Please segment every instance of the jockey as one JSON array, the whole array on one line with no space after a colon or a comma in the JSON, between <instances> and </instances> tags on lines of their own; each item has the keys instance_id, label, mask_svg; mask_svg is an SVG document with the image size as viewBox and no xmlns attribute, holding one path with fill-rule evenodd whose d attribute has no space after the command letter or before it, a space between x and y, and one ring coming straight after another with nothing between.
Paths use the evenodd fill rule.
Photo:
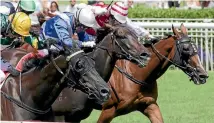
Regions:
<instances>
[{"instance_id":1,"label":"jockey","mask_svg":"<svg viewBox=\"0 0 214 123\"><path fill-rule=\"evenodd\" d=\"M16 39L16 40L20 40L19 41L15 41L15 43L19 43L21 41L22 42L26 42L30 44L30 45L36 49L42 48L43 46L43 42L39 41L38 40L37 38L30 35L31 22L30 17L26 14L22 12L17 12L15 15L11 24L11 28L9 28L8 34L5 34L5 32L7 28L8 24L11 20L13 16L13 14L9 16L9 17L5 15L0 13L1 19L1 34L0 43L3 45L8 45L13 41ZM1 71L9 71L12 75L14 71L16 71L17 70L6 61L3 62L1 62L1 68L5 68L5 69ZM2 57L1 60L3 60Z\"/></svg>"},{"instance_id":2,"label":"jockey","mask_svg":"<svg viewBox=\"0 0 214 123\"><path fill-rule=\"evenodd\" d=\"M76 28L77 27L78 27L83 30L89 27L97 27L93 24L87 22L94 22L93 18L90 17L93 15L93 12L86 8L77 11L75 16L70 13L60 13L62 14L56 16L45 22L42 26L41 31L41 35L40 39L42 40L43 39L52 38L56 40L59 47L65 46L67 48L71 48L76 47L73 45L77 44L79 48L80 47L91 47L95 46L95 45L94 41L89 41L85 42L74 40L73 41L72 37ZM21 12L17 13L16 13L15 17L12 23L12 28L11 32L14 36L29 36L29 29L31 24L30 22L30 18L25 14ZM19 73L20 69L18 70L14 69L9 63L4 61L4 63L9 67L3 67L5 68L9 68L5 71L9 71L11 74L16 75ZM47 49L42 49L44 50L38 50L42 52L38 52L39 55L44 57L44 56L48 55L48 53ZM17 17L22 16L22 19ZM19 19L21 20L23 21L19 21ZM14 27L18 27L17 29ZM55 50L54 48L51 50ZM21 31L19 30L24 29Z\"/></svg>"},{"instance_id":3,"label":"jockey","mask_svg":"<svg viewBox=\"0 0 214 123\"><path fill-rule=\"evenodd\" d=\"M112 25L125 24L132 28L140 39L140 37L154 38L153 36L149 34L150 33L143 28L142 28L137 25L133 24L127 16L128 16L128 9L129 7L127 3L123 2L115 2L113 5L108 8L108 10L107 11L107 6L103 4L95 4L95 6L98 6L102 8L105 8L105 10L100 9L101 12L99 13L103 13L105 14L95 15L96 20L97 21L93 23L97 23L99 26L99 28L105 27L105 24L108 23ZM94 27L94 31L92 30L86 30L87 33L91 35L96 35L96 31ZM92 11L94 11L93 8L94 7L90 7Z\"/></svg>"},{"instance_id":4,"label":"jockey","mask_svg":"<svg viewBox=\"0 0 214 123\"><path fill-rule=\"evenodd\" d=\"M92 47L95 45L94 41L91 41L83 42L89 39L85 37L85 33L81 34L80 33L84 32L86 28L92 27L97 28L98 26L93 23L90 23L95 21L95 18L91 18L91 15L92 17L94 13L87 8L83 8L76 11L75 15L72 14L68 12L61 13L61 14L54 17L50 19L43 23L41 30L42 31L40 37L40 38L44 40L50 38L54 39L56 40L59 47L65 46L69 48L73 48L73 44L77 44L79 48L80 47ZM78 39L83 39L81 40L77 40L72 39L73 34L78 36Z\"/></svg>"},{"instance_id":5,"label":"jockey","mask_svg":"<svg viewBox=\"0 0 214 123\"><path fill-rule=\"evenodd\" d=\"M11 20L13 16L13 14L9 16L9 17L1 13L0 12L1 20L1 37L0 42L3 45L9 45L15 39L20 39L21 41L29 43L31 46L37 49L42 48L43 46L43 42L39 42L36 37L31 36L29 31L30 31L31 26L31 22L30 17L26 14L22 12L17 12L14 17L11 26L11 28L9 28L8 34L5 34L8 24Z\"/></svg>"},{"instance_id":6,"label":"jockey","mask_svg":"<svg viewBox=\"0 0 214 123\"><path fill-rule=\"evenodd\" d=\"M18 11L23 12L29 15L30 14L31 14L35 11L36 7L36 4L34 0L20 0L19 2L19 6ZM10 2L5 2L1 1L0 9L0 13L8 15L15 13L16 9L17 4L16 6L14 3Z\"/></svg>"}]
</instances>

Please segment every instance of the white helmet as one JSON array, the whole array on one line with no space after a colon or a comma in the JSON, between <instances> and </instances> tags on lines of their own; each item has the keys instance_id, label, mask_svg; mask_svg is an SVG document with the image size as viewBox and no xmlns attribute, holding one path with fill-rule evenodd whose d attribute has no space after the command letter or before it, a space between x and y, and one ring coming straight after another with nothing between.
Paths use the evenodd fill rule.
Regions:
<instances>
[{"instance_id":1,"label":"white helmet","mask_svg":"<svg viewBox=\"0 0 214 123\"><path fill-rule=\"evenodd\" d=\"M116 2L111 6L110 13L110 14L114 16L115 19L121 23L126 23L126 19L128 14L128 8L127 4L125 4L122 2Z\"/></svg>"},{"instance_id":2,"label":"white helmet","mask_svg":"<svg viewBox=\"0 0 214 123\"><path fill-rule=\"evenodd\" d=\"M100 28L97 23L95 18L95 14L93 13L91 9L86 7L87 8L83 8L78 10L77 11L75 15L76 18L78 22L88 27L91 27L95 29Z\"/></svg>"}]
</instances>

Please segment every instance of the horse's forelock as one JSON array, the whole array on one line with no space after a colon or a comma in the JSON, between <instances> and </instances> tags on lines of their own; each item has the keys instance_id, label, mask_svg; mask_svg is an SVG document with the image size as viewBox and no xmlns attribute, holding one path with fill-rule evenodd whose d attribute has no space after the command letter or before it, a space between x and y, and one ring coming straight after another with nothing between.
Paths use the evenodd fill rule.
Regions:
<instances>
[{"instance_id":1,"label":"horse's forelock","mask_svg":"<svg viewBox=\"0 0 214 123\"><path fill-rule=\"evenodd\" d=\"M138 39L136 38L138 38L136 34L134 29L131 27L127 25L123 24L116 26L117 30L118 29L122 28L125 33L125 36L130 35L134 38Z\"/></svg>"}]
</instances>

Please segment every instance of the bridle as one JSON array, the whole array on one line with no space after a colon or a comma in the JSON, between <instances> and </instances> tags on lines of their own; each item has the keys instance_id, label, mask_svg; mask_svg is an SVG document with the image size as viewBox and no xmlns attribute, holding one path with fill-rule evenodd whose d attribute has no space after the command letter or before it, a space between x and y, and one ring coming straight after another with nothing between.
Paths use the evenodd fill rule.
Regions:
<instances>
[{"instance_id":1,"label":"bridle","mask_svg":"<svg viewBox=\"0 0 214 123\"><path fill-rule=\"evenodd\" d=\"M184 71L187 75L191 77L191 80L195 79L193 77L195 73L196 69L197 68L195 68L190 65L184 60L181 58L182 54L180 46L183 43L191 43L191 46L192 44L194 50L192 54L189 55L192 56L196 54L197 54L197 49L195 45L191 42L189 38L182 38L184 39L180 38L182 39L175 40L176 44L176 50L177 48L176 52L178 52L178 53L177 57L176 54L172 60L170 60L170 59L166 57L158 51L155 47L153 43L151 43L151 47L154 53L157 55L161 57L172 64L181 69L184 70ZM130 74L126 72L126 71L119 67L115 65L115 66L119 72L123 74L127 78L133 82L140 85L147 85L148 83L144 81L141 81L136 79ZM174 59L179 59L180 62L176 63L178 62ZM193 72L189 73L186 71L189 70Z\"/></svg>"},{"instance_id":2,"label":"bridle","mask_svg":"<svg viewBox=\"0 0 214 123\"><path fill-rule=\"evenodd\" d=\"M170 59L166 57L162 54L155 48L154 44L151 44L151 47L155 54L161 57L172 64L181 69L190 77L191 77L191 81L192 80L195 78L193 77L195 74L196 68L193 67L182 58L182 50L183 50L181 45L184 43L190 43L193 48L193 51L190 55L189 53L189 57L190 57L198 53L197 50L196 45L190 41L192 40L187 37L184 37L176 40L175 39L176 46L175 50L175 54L172 60L170 60ZM192 72L187 72L187 71L191 71Z\"/></svg>"},{"instance_id":3,"label":"bridle","mask_svg":"<svg viewBox=\"0 0 214 123\"><path fill-rule=\"evenodd\" d=\"M79 88L84 88L81 90L85 90L86 94L89 91L91 90L85 86L85 83L81 81L82 76L83 76L88 72L92 70L92 68L91 70L92 65L88 66L85 66L88 68L81 71L79 71L80 75L78 75L73 71L77 71L71 64L71 62L69 62L68 68L65 73L58 67L54 60L53 52L52 54L50 51L50 59L54 66L61 75L63 75L63 76L58 83L57 81L56 87L59 87L62 82L67 81L68 87L72 87L73 89L74 85L76 87L80 87L78 86L83 85ZM20 101L7 94L1 90L1 95L3 96L11 102L18 106L19 107L28 111L32 113L41 115L44 114L48 113L50 111L51 107L45 110L41 110L33 108L30 106L24 103L22 100L21 91L22 93L21 85L22 81L21 80L21 72L20 74L19 82L20 90ZM83 51L78 51L75 55L71 54L73 57L71 58L74 59L73 56L81 54L80 55L79 60L81 56L82 57L86 56L83 53ZM74 79L71 79L67 76L70 76L71 73L73 77L72 78ZM76 64L78 60L79 59L75 59L74 63ZM50 45L49 43L48 45L48 49L50 49ZM9 76L5 79L5 81L7 80ZM67 61L70 61L70 59L67 59ZM54 44L50 44L52 45L57 46ZM77 80L78 82L80 84L77 84ZM81 79L76 79L76 78L80 78ZM90 61L89 63L91 63Z\"/></svg>"},{"instance_id":4,"label":"bridle","mask_svg":"<svg viewBox=\"0 0 214 123\"><path fill-rule=\"evenodd\" d=\"M135 58L122 47L117 40L114 34L114 32L110 32L110 34L109 34L111 37L112 44L112 48L104 47L106 46L101 46L101 42L95 46L95 50L97 48L107 51L108 55L112 58L111 54L110 53L116 54L119 58L124 58L131 61L132 60L136 60L136 58ZM116 46L118 46L121 51L122 52L117 52L116 50ZM122 43L124 43L123 41Z\"/></svg>"}]
</instances>

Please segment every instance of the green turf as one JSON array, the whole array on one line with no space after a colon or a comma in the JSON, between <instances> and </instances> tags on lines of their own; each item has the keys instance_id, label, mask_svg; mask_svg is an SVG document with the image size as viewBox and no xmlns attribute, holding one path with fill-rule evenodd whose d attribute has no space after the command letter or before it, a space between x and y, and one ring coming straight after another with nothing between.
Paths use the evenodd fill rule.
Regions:
<instances>
[{"instance_id":1,"label":"green turf","mask_svg":"<svg viewBox=\"0 0 214 123\"><path fill-rule=\"evenodd\" d=\"M193 82L190 82L187 77L183 72L175 70L168 70L158 81L159 92L159 96L158 101L165 123L214 123L214 72L209 72L209 76L210 76L206 84L202 85L194 85ZM114 123L149 123L149 121L145 116L138 112L134 112L127 115L124 115L116 118L111 122ZM90 117L83 121L83 123L95 123L100 115L100 111L96 111L94 110L90 116Z\"/></svg>"}]
</instances>

